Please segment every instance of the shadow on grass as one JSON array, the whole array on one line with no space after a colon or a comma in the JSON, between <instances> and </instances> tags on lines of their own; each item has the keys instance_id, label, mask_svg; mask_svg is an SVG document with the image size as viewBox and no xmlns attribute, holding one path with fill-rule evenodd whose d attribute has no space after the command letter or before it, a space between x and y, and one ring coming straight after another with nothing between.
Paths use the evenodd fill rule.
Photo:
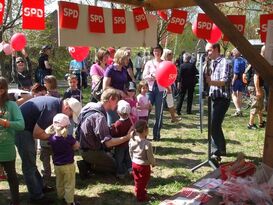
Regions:
<instances>
[{"instance_id":1,"label":"shadow on grass","mask_svg":"<svg viewBox=\"0 0 273 205\"><path fill-rule=\"evenodd\" d=\"M177 175L176 176L166 177L168 178L156 177L152 177L149 183L149 188L158 188L156 187L160 186L170 185L176 182L178 182L180 184L191 184L192 182L187 176Z\"/></svg>"},{"instance_id":2,"label":"shadow on grass","mask_svg":"<svg viewBox=\"0 0 273 205\"><path fill-rule=\"evenodd\" d=\"M165 142L182 143L190 143L192 144L199 143L203 144L208 142L207 138L202 139L190 138L185 139L179 138L161 138L160 141ZM237 145L241 145L241 142L234 140L226 139L226 143L229 144Z\"/></svg>"},{"instance_id":3,"label":"shadow on grass","mask_svg":"<svg viewBox=\"0 0 273 205\"><path fill-rule=\"evenodd\" d=\"M188 154L192 153L190 154L203 155L204 153L205 152L200 152L192 151L191 149L185 148L187 149L183 148L170 147L166 147L154 146L154 149L157 155L163 156L172 155L177 155Z\"/></svg>"},{"instance_id":4,"label":"shadow on grass","mask_svg":"<svg viewBox=\"0 0 273 205\"><path fill-rule=\"evenodd\" d=\"M91 178L82 180L79 175L80 174L76 173L76 188L80 189L84 189L91 185L94 186L101 184L120 185L133 185L133 179L132 177L128 175L123 179L117 179L117 178L114 174L108 173L97 173L93 174Z\"/></svg>"},{"instance_id":5,"label":"shadow on grass","mask_svg":"<svg viewBox=\"0 0 273 205\"><path fill-rule=\"evenodd\" d=\"M156 159L157 164L163 167L174 168L185 168L190 169L198 164L199 164L203 161L201 159L197 159L183 158L179 158L174 160L172 159Z\"/></svg>"}]
</instances>

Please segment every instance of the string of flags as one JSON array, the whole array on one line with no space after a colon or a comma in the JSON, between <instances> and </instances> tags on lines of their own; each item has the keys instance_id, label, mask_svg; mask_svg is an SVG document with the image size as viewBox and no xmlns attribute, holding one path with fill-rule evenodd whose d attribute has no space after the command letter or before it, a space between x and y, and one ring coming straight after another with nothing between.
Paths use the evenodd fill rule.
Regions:
<instances>
[{"instance_id":1,"label":"string of flags","mask_svg":"<svg viewBox=\"0 0 273 205\"><path fill-rule=\"evenodd\" d=\"M45 30L45 9L44 0L22 0L22 29L41 30ZM61 29L77 29L80 13L80 9L78 4L69 2L59 1L59 24ZM178 34L182 34L187 21L188 12L183 10L173 9L169 18L165 11L158 11L157 13L163 20L168 21L167 31ZM87 20L90 33L105 33L105 25L104 12L102 7L92 6L88 6L88 19ZM211 35L213 35L215 28L214 24L206 14L199 13L196 20L193 24L193 32L198 38L211 39ZM113 34L119 34L126 33L126 14L124 9L112 9L112 29ZM140 7L132 9L132 12L135 24L136 30L141 31L149 28L149 23L146 17L144 8ZM246 20L246 15L229 15L227 17L243 35L245 30ZM273 20L273 14L264 14L260 16L260 33L261 41L265 43L267 30L267 24L269 20ZM0 0L0 24L2 26L5 7L5 0ZM223 40L228 41L227 37L223 35Z\"/></svg>"}]
</instances>

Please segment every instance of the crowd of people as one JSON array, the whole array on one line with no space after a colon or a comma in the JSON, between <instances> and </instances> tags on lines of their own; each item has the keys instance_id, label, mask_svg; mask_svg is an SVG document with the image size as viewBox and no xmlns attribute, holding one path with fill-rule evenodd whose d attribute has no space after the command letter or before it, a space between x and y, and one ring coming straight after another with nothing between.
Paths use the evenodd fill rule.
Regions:
<instances>
[{"instance_id":1,"label":"crowd of people","mask_svg":"<svg viewBox=\"0 0 273 205\"><path fill-rule=\"evenodd\" d=\"M15 168L16 146L22 162L22 170L31 203L42 204L50 204L53 200L46 197L45 193L52 190L50 180L52 173L51 160L53 161L56 180L56 190L59 199L70 205L80 204L74 200L75 178L74 150L79 150L83 160L77 161L80 177L84 179L89 178L93 172L114 173L118 179L122 179L128 175L133 175L135 184L135 195L138 201L148 201L148 197L146 188L151 174L151 167L156 165L151 142L147 140L150 115L153 105L155 115L152 133L152 141L158 141L162 138L160 133L163 122L163 111L165 103L171 115L171 122L175 123L181 120L182 103L187 94L186 114L193 114L192 106L198 71L195 66L196 58L188 52L183 52L181 58L176 62L179 74L175 83L166 88L158 84L156 78L156 72L161 61L174 61L172 51L157 45L143 56L141 52L137 53L135 64L131 61L131 48L108 49L102 48L98 49L95 63L90 67L91 86L90 101L82 108L82 88L88 87L86 79L87 69L84 62L71 61L69 68L70 73L67 77L69 87L62 96L59 92L56 78L52 73L52 68L49 62L50 46L43 46L39 60L39 66L35 73L36 82L33 86L31 62L26 51L22 50L22 57L17 57L15 52L12 56L12 70L13 77L18 84L18 88L25 91L18 93L8 93L8 81L0 76L0 164L5 170L10 187L12 204L19 205L19 186ZM221 54L220 45L207 43L206 48L207 55L203 76L208 87L208 94L212 100L212 157L219 161L221 157L226 155L226 143L222 127L224 119L232 99L236 108L235 117L243 116L242 109L242 94L245 88L243 77L249 70L253 70L253 76L248 88L255 98L251 109L248 129L256 129L254 119L257 114L260 129L266 125L262 118L264 92L263 91L264 82L256 71L248 65L236 48L231 52L231 57L225 57ZM43 166L41 175L36 164L36 150L40 148L40 158ZM5 174L0 166L0 176ZM175 97L177 97L177 104L175 108Z\"/></svg>"}]
</instances>

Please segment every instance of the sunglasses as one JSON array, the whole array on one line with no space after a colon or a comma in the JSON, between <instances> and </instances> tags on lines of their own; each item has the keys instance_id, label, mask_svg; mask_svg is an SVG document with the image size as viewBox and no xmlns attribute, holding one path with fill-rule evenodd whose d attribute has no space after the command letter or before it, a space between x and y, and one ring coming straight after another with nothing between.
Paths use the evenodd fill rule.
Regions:
<instances>
[{"instance_id":1,"label":"sunglasses","mask_svg":"<svg viewBox=\"0 0 273 205\"><path fill-rule=\"evenodd\" d=\"M24 63L24 61L18 61L15 63Z\"/></svg>"}]
</instances>

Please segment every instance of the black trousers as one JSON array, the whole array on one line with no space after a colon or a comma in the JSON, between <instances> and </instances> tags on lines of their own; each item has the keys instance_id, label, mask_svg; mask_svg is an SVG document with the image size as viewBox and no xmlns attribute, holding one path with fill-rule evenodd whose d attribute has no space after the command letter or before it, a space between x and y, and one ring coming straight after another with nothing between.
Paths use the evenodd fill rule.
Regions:
<instances>
[{"instance_id":1,"label":"black trousers","mask_svg":"<svg viewBox=\"0 0 273 205\"><path fill-rule=\"evenodd\" d=\"M13 205L14 204L19 204L19 184L16 171L15 168L15 160L11 161L3 162L0 162L0 163L4 168L5 171L7 175L7 179L9 184L11 195Z\"/></svg>"},{"instance_id":2,"label":"black trousers","mask_svg":"<svg viewBox=\"0 0 273 205\"><path fill-rule=\"evenodd\" d=\"M179 94L176 110L179 115L181 112L182 107L183 103L186 93L187 93L187 112L189 115L192 111L192 106L194 90L194 86L187 86L189 87L184 86L184 88L182 85L182 87L178 94Z\"/></svg>"}]
</instances>

